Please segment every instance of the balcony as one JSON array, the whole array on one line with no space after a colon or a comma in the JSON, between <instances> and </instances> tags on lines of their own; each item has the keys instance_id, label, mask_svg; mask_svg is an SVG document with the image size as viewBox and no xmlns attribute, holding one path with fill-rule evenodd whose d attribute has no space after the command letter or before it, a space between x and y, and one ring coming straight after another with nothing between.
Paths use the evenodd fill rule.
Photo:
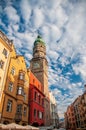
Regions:
<instances>
[{"instance_id":1,"label":"balcony","mask_svg":"<svg viewBox=\"0 0 86 130\"><path fill-rule=\"evenodd\" d=\"M25 81L22 79L18 79L18 85L20 85L24 86Z\"/></svg>"},{"instance_id":2,"label":"balcony","mask_svg":"<svg viewBox=\"0 0 86 130\"><path fill-rule=\"evenodd\" d=\"M15 117L15 121L19 121L19 123L22 119L22 113L16 113Z\"/></svg>"},{"instance_id":3,"label":"balcony","mask_svg":"<svg viewBox=\"0 0 86 130\"><path fill-rule=\"evenodd\" d=\"M17 94L17 99L23 101L24 101L24 96L21 94Z\"/></svg>"},{"instance_id":4,"label":"balcony","mask_svg":"<svg viewBox=\"0 0 86 130\"><path fill-rule=\"evenodd\" d=\"M23 87L19 86L18 85L17 94L17 98L18 100L22 100L23 102L24 98L24 91Z\"/></svg>"},{"instance_id":5,"label":"balcony","mask_svg":"<svg viewBox=\"0 0 86 130\"><path fill-rule=\"evenodd\" d=\"M25 73L22 69L21 71L20 69L18 79L18 84L22 85L23 86L24 86L25 80Z\"/></svg>"}]
</instances>

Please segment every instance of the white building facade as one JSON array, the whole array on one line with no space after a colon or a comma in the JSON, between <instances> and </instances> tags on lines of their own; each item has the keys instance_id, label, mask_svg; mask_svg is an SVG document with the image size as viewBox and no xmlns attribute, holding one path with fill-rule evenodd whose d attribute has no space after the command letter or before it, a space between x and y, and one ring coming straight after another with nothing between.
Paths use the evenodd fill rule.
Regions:
<instances>
[{"instance_id":1,"label":"white building facade","mask_svg":"<svg viewBox=\"0 0 86 130\"><path fill-rule=\"evenodd\" d=\"M53 92L49 92L50 102L50 123L54 128L58 128L59 124L59 120L58 113L56 100L52 93Z\"/></svg>"}]
</instances>

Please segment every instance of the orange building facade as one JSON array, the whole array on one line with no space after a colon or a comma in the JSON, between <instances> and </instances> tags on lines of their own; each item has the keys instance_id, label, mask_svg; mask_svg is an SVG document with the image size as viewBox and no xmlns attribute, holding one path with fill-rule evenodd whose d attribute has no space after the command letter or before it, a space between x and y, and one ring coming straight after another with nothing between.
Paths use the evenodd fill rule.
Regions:
<instances>
[{"instance_id":1,"label":"orange building facade","mask_svg":"<svg viewBox=\"0 0 86 130\"><path fill-rule=\"evenodd\" d=\"M67 130L76 130L76 121L75 117L73 104L72 103L69 107L68 105L67 112L65 114L65 125Z\"/></svg>"},{"instance_id":2,"label":"orange building facade","mask_svg":"<svg viewBox=\"0 0 86 130\"><path fill-rule=\"evenodd\" d=\"M76 127L79 128L86 128L86 93L83 94L76 99L73 104L74 108L74 110L76 121Z\"/></svg>"},{"instance_id":3,"label":"orange building facade","mask_svg":"<svg viewBox=\"0 0 86 130\"><path fill-rule=\"evenodd\" d=\"M66 112L64 116L65 116L65 126L67 130L85 130L86 128L86 90L83 94L76 98L76 100L68 107Z\"/></svg>"}]
</instances>

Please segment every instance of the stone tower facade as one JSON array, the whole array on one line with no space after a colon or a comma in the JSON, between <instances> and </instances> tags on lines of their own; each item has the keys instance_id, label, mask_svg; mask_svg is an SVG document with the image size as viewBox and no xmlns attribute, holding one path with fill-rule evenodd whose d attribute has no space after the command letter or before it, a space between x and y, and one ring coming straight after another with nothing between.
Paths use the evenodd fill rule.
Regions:
<instances>
[{"instance_id":1,"label":"stone tower facade","mask_svg":"<svg viewBox=\"0 0 86 130\"><path fill-rule=\"evenodd\" d=\"M30 68L31 70L38 79L42 84L43 86L42 90L46 96L50 95L47 93L49 93L48 86L48 63L46 57L46 46L44 42L40 36L38 36L34 43L33 52L33 57L30 62Z\"/></svg>"}]
</instances>

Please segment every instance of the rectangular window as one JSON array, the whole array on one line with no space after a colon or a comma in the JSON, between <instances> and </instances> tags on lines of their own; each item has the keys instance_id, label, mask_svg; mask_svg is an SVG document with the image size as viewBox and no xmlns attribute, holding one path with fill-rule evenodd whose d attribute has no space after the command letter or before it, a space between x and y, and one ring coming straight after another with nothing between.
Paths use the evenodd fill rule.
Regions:
<instances>
[{"instance_id":1,"label":"rectangular window","mask_svg":"<svg viewBox=\"0 0 86 130\"><path fill-rule=\"evenodd\" d=\"M24 116L26 116L27 112L27 108L25 106L24 108Z\"/></svg>"},{"instance_id":2,"label":"rectangular window","mask_svg":"<svg viewBox=\"0 0 86 130\"><path fill-rule=\"evenodd\" d=\"M17 94L20 95L24 95L23 88L22 87L18 87Z\"/></svg>"},{"instance_id":3,"label":"rectangular window","mask_svg":"<svg viewBox=\"0 0 86 130\"><path fill-rule=\"evenodd\" d=\"M18 104L20 105L17 105L17 108L16 112L18 113L22 113L22 104Z\"/></svg>"},{"instance_id":4,"label":"rectangular window","mask_svg":"<svg viewBox=\"0 0 86 130\"><path fill-rule=\"evenodd\" d=\"M44 99L42 99L42 106L44 106Z\"/></svg>"},{"instance_id":5,"label":"rectangular window","mask_svg":"<svg viewBox=\"0 0 86 130\"><path fill-rule=\"evenodd\" d=\"M13 83L11 81L8 86L8 89L11 93L13 90Z\"/></svg>"},{"instance_id":6,"label":"rectangular window","mask_svg":"<svg viewBox=\"0 0 86 130\"><path fill-rule=\"evenodd\" d=\"M2 60L0 60L0 68L3 69L4 63L4 61Z\"/></svg>"},{"instance_id":7,"label":"rectangular window","mask_svg":"<svg viewBox=\"0 0 86 130\"><path fill-rule=\"evenodd\" d=\"M8 54L6 49L4 47L3 52L3 53L7 59L7 54Z\"/></svg>"},{"instance_id":8,"label":"rectangular window","mask_svg":"<svg viewBox=\"0 0 86 130\"><path fill-rule=\"evenodd\" d=\"M42 120L44 117L44 113L42 111Z\"/></svg>"},{"instance_id":9,"label":"rectangular window","mask_svg":"<svg viewBox=\"0 0 86 130\"><path fill-rule=\"evenodd\" d=\"M16 68L12 67L11 72L12 75L15 75L15 69Z\"/></svg>"},{"instance_id":10,"label":"rectangular window","mask_svg":"<svg viewBox=\"0 0 86 130\"><path fill-rule=\"evenodd\" d=\"M12 101L10 100L8 100L7 105L7 110L6 108L7 112L11 112L12 110Z\"/></svg>"},{"instance_id":11,"label":"rectangular window","mask_svg":"<svg viewBox=\"0 0 86 130\"><path fill-rule=\"evenodd\" d=\"M37 112L37 116L39 119L39 109Z\"/></svg>"},{"instance_id":12,"label":"rectangular window","mask_svg":"<svg viewBox=\"0 0 86 130\"><path fill-rule=\"evenodd\" d=\"M42 112L39 112L39 119L42 119Z\"/></svg>"},{"instance_id":13,"label":"rectangular window","mask_svg":"<svg viewBox=\"0 0 86 130\"><path fill-rule=\"evenodd\" d=\"M35 102L36 101L37 93L35 91L34 97Z\"/></svg>"},{"instance_id":14,"label":"rectangular window","mask_svg":"<svg viewBox=\"0 0 86 130\"><path fill-rule=\"evenodd\" d=\"M24 92L24 100L26 100L26 94Z\"/></svg>"},{"instance_id":15,"label":"rectangular window","mask_svg":"<svg viewBox=\"0 0 86 130\"><path fill-rule=\"evenodd\" d=\"M24 80L25 76L25 74L21 72L19 74L19 78L20 80Z\"/></svg>"},{"instance_id":16,"label":"rectangular window","mask_svg":"<svg viewBox=\"0 0 86 130\"><path fill-rule=\"evenodd\" d=\"M40 94L39 97L39 103L40 105L41 98Z\"/></svg>"},{"instance_id":17,"label":"rectangular window","mask_svg":"<svg viewBox=\"0 0 86 130\"><path fill-rule=\"evenodd\" d=\"M36 109L34 109L34 117L36 117Z\"/></svg>"}]
</instances>

